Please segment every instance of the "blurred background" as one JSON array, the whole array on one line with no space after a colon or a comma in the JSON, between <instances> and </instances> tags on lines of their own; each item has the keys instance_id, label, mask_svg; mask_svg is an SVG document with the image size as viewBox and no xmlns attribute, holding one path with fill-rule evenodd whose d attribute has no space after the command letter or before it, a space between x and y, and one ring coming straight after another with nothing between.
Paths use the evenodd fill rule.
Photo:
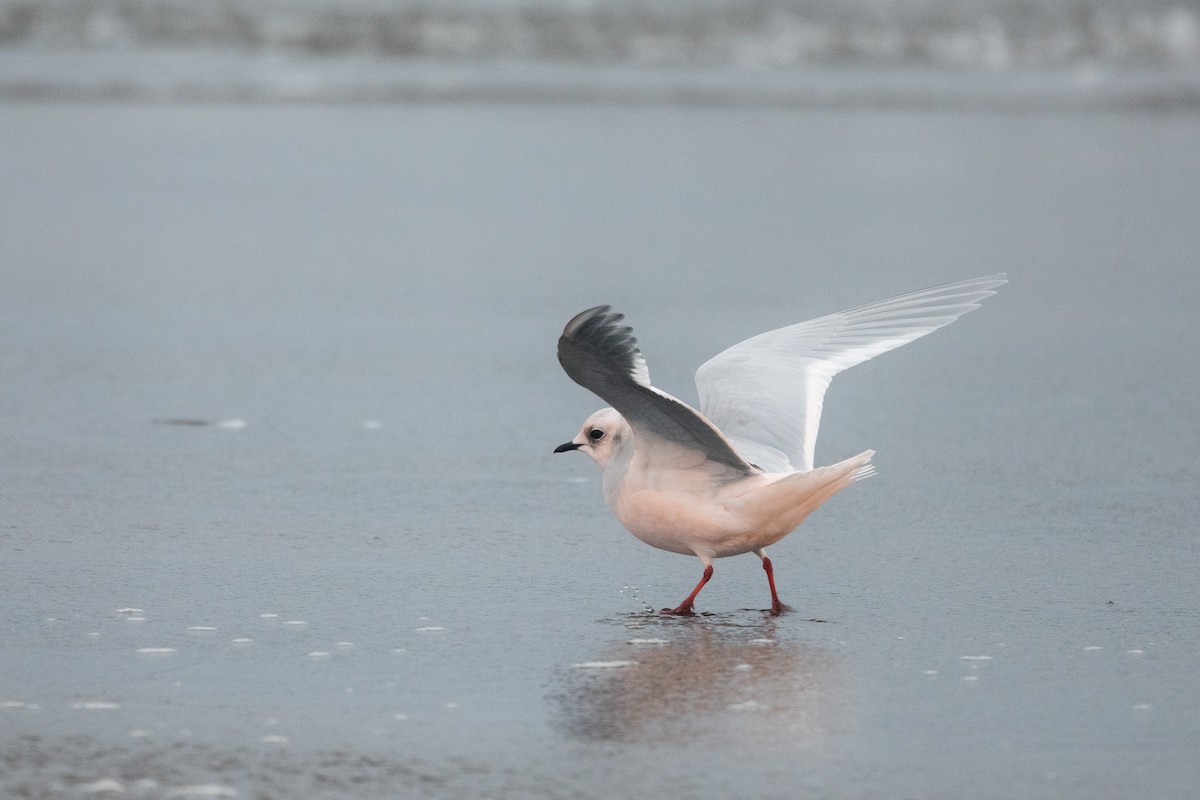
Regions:
<instances>
[{"instance_id":1,"label":"blurred background","mask_svg":"<svg viewBox=\"0 0 1200 800\"><path fill-rule=\"evenodd\" d=\"M843 0L349 0L1 0L0 5L0 96L12 98L240 99L334 101L453 98L806 104L889 103L1121 104L1160 107L1200 103L1200 6L1193 0L920 0Z\"/></svg>"}]
</instances>

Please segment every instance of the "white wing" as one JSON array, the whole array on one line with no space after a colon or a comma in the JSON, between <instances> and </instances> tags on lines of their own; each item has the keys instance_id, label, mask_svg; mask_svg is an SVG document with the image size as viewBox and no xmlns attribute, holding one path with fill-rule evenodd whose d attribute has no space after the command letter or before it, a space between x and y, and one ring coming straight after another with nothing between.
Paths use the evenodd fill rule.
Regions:
<instances>
[{"instance_id":1,"label":"white wing","mask_svg":"<svg viewBox=\"0 0 1200 800\"><path fill-rule=\"evenodd\" d=\"M974 308L1006 281L1003 273L920 290L755 336L727 349L703 364L696 375L702 414L724 433L747 460L771 472L812 469L815 445L825 392L832 378L841 371L914 340L948 324Z\"/></svg>"}]
</instances>

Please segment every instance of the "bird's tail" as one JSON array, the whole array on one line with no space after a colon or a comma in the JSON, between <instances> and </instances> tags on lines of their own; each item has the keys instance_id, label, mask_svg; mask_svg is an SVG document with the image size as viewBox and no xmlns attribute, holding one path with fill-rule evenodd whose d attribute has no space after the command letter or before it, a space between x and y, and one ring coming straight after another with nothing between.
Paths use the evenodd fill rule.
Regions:
<instances>
[{"instance_id":1,"label":"bird's tail","mask_svg":"<svg viewBox=\"0 0 1200 800\"><path fill-rule=\"evenodd\" d=\"M835 494L854 482L875 475L875 467L869 463L876 451L869 450L832 465L791 474L756 492L755 502L776 519L782 520L789 530L794 529L813 511Z\"/></svg>"}]
</instances>

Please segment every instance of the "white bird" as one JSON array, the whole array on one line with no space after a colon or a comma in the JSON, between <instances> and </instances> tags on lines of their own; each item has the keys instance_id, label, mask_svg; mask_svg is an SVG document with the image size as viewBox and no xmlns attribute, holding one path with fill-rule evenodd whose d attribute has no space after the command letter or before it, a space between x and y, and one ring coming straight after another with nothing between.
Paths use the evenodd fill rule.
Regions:
<instances>
[{"instance_id":1,"label":"white bird","mask_svg":"<svg viewBox=\"0 0 1200 800\"><path fill-rule=\"evenodd\" d=\"M702 578L681 604L662 613L691 616L697 595L713 574L713 559L753 552L761 559L771 591L771 614L790 610L778 599L772 564L764 550L798 527L808 514L853 481L873 475L872 449L827 467L813 468L815 444L825 391L835 374L952 323L1006 282L1003 273L920 290L758 335L726 349L702 365L696 373L700 412L651 385L647 366L623 315L602 304L571 318L558 342L558 359L569 377L611 405L589 416L577 435L553 452L582 450L602 468L604 495L614 515L635 537L656 548L698 557L704 566Z\"/></svg>"}]
</instances>

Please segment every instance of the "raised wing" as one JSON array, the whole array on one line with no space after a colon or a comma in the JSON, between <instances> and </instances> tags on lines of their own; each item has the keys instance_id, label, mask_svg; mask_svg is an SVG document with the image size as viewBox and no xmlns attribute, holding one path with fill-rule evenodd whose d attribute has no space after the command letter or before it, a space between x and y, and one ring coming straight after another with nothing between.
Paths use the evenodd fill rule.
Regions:
<instances>
[{"instance_id":1,"label":"raised wing","mask_svg":"<svg viewBox=\"0 0 1200 800\"><path fill-rule=\"evenodd\" d=\"M693 454L689 461L699 464L706 460L718 463L740 476L756 472L734 449L726 438L693 408L651 386L648 370L629 326L621 324L625 317L604 304L582 312L567 324L558 342L558 359L569 377L600 397L622 415L633 429L639 453L653 463L657 458L671 463L662 466L679 466L680 448Z\"/></svg>"},{"instance_id":2,"label":"raised wing","mask_svg":"<svg viewBox=\"0 0 1200 800\"><path fill-rule=\"evenodd\" d=\"M948 324L974 308L1006 281L1003 273L920 290L755 336L723 351L702 365L696 375L702 414L716 425L746 458L770 471L806 470L813 468L814 451L825 392L832 378L841 371L914 340Z\"/></svg>"}]
</instances>

